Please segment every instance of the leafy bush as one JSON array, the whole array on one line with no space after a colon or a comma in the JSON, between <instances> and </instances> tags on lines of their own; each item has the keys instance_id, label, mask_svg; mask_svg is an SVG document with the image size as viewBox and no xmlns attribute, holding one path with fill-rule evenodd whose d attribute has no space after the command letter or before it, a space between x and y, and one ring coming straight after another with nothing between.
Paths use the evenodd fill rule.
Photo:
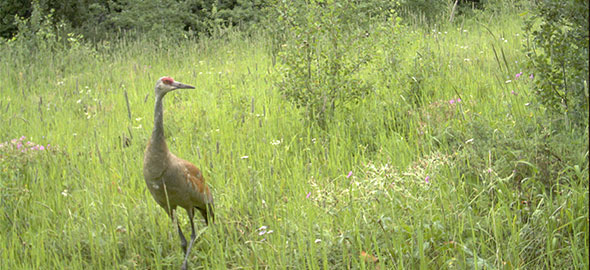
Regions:
<instances>
[{"instance_id":1,"label":"leafy bush","mask_svg":"<svg viewBox=\"0 0 590 270\"><path fill-rule=\"evenodd\" d=\"M359 4L355 1L342 1L338 2L326 1L315 1L307 2L299 1L294 3L278 2L274 8L277 12L278 24L271 29L274 34L275 48L278 52L280 77L276 85L280 93L288 100L298 107L305 108L306 118L325 128L328 121L336 110L341 110L357 102L369 94L373 83L361 80L360 75L363 71L363 67L371 60L370 42L365 41L371 36L371 23L372 19L369 14L375 14L379 12L378 5L371 6L370 3ZM369 16L358 16L359 12Z\"/></svg>"},{"instance_id":2,"label":"leafy bush","mask_svg":"<svg viewBox=\"0 0 590 270\"><path fill-rule=\"evenodd\" d=\"M588 76L589 72L588 59L589 26L588 21L589 2L580 0L571 1L543 0L537 5L531 18L527 21L525 29L530 36L530 42L526 47L526 51L529 58L528 65L535 74L535 91L541 102L551 111L556 113L565 114L567 118L573 119L574 123L587 124L588 120Z\"/></svg>"},{"instance_id":3,"label":"leafy bush","mask_svg":"<svg viewBox=\"0 0 590 270\"><path fill-rule=\"evenodd\" d=\"M10 46L18 48L19 52L24 53L25 57L30 57L31 52L50 50L57 51L74 47L80 47L82 36L74 34L72 30L64 21L56 22L52 11L46 14L44 14L38 2L34 1L32 7L32 13L30 17L26 18L22 18L18 16L13 17L18 30L17 34L9 40L2 40Z\"/></svg>"}]
</instances>

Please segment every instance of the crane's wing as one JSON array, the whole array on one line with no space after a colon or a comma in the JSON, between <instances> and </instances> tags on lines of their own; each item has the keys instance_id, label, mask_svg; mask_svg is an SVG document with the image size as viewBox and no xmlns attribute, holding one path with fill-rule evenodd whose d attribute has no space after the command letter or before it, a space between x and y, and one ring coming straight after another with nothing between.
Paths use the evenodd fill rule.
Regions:
<instances>
[{"instance_id":1,"label":"crane's wing","mask_svg":"<svg viewBox=\"0 0 590 270\"><path fill-rule=\"evenodd\" d=\"M209 189L209 188L204 179L202 173L196 166L189 162L183 160L183 165L186 169L188 171L187 176L187 181L192 188L191 196L191 200L196 204L198 209L205 209L204 206L209 205L213 205L213 198Z\"/></svg>"}]
</instances>

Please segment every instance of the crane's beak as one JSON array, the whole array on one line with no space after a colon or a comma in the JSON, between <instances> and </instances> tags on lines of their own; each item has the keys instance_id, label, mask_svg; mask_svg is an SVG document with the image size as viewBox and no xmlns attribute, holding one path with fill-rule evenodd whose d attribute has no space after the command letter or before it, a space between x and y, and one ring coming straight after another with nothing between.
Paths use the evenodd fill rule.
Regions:
<instances>
[{"instance_id":1,"label":"crane's beak","mask_svg":"<svg viewBox=\"0 0 590 270\"><path fill-rule=\"evenodd\" d=\"M185 84L175 81L171 84L171 85L175 87L175 89L195 89L195 87L191 85Z\"/></svg>"}]
</instances>

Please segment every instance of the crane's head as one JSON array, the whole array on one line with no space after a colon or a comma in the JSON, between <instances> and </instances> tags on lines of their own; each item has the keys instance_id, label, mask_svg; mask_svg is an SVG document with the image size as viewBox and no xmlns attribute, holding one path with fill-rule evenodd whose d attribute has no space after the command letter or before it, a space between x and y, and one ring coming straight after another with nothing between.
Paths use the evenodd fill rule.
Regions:
<instances>
[{"instance_id":1,"label":"crane's head","mask_svg":"<svg viewBox=\"0 0 590 270\"><path fill-rule=\"evenodd\" d=\"M161 77L157 82L155 88L155 94L158 96L162 96L169 92L170 92L177 89L194 89L195 87L190 85L181 83L176 81L170 77L164 76L166 77Z\"/></svg>"}]
</instances>

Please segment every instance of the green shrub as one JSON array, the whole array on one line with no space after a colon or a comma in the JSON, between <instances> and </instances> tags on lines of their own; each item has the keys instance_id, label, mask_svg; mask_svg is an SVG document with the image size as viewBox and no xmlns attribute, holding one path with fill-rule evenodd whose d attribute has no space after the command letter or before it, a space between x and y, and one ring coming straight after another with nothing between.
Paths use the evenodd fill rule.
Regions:
<instances>
[{"instance_id":1,"label":"green shrub","mask_svg":"<svg viewBox=\"0 0 590 270\"><path fill-rule=\"evenodd\" d=\"M278 52L280 77L275 85L279 92L288 100L298 107L304 108L306 118L324 128L335 111L345 109L367 96L373 87L372 83L361 79L360 75L363 71L363 67L370 61L372 56L369 39L372 30L370 26L373 19L370 15L362 16L357 14L372 14L377 16L379 9L371 8L370 3L359 4L355 1L316 1L304 2L300 1L293 3L279 2L275 4L278 20L277 25L271 28L275 41L275 48Z\"/></svg>"},{"instance_id":2,"label":"green shrub","mask_svg":"<svg viewBox=\"0 0 590 270\"><path fill-rule=\"evenodd\" d=\"M588 78L589 70L588 45L589 39L588 35L589 29L588 20L589 2L580 0L570 1L542 0L533 11L533 15L527 22L525 29L531 39L526 47L529 68L534 72L535 82L535 91L542 104L546 106L552 112L565 115L567 119L572 119L574 123L587 124L588 120Z\"/></svg>"}]
</instances>

